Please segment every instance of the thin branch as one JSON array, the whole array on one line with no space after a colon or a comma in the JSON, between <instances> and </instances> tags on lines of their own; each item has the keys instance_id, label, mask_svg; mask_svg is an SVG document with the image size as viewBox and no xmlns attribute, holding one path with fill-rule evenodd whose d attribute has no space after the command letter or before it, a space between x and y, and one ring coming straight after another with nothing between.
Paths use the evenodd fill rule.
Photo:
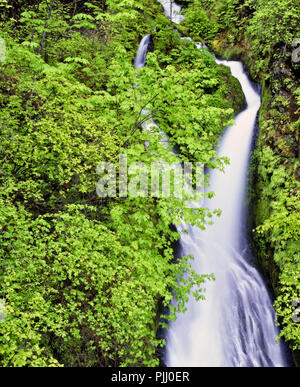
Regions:
<instances>
[{"instance_id":1,"label":"thin branch","mask_svg":"<svg viewBox=\"0 0 300 387\"><path fill-rule=\"evenodd\" d=\"M132 128L128 138L127 139L122 146L122 147L126 147L128 144L130 138L136 131L139 128L150 118L152 118L152 113L150 113L146 115L140 120L135 122L135 123Z\"/></svg>"},{"instance_id":2,"label":"thin branch","mask_svg":"<svg viewBox=\"0 0 300 387\"><path fill-rule=\"evenodd\" d=\"M45 24L44 29L41 40L40 45L38 52L38 55L40 55L43 48L44 41L46 36L46 31L48 27L48 24L52 14L54 0L51 0L51 2L48 13L47 19Z\"/></svg>"},{"instance_id":3,"label":"thin branch","mask_svg":"<svg viewBox=\"0 0 300 387\"><path fill-rule=\"evenodd\" d=\"M74 0L74 7L72 15L72 18L74 18L77 8L77 0Z\"/></svg>"},{"instance_id":4,"label":"thin branch","mask_svg":"<svg viewBox=\"0 0 300 387\"><path fill-rule=\"evenodd\" d=\"M139 114L134 124L135 127L136 124L139 120L141 116L142 111L143 111L148 104L155 98L160 94L158 93L156 94L148 101L146 103L140 110Z\"/></svg>"}]
</instances>

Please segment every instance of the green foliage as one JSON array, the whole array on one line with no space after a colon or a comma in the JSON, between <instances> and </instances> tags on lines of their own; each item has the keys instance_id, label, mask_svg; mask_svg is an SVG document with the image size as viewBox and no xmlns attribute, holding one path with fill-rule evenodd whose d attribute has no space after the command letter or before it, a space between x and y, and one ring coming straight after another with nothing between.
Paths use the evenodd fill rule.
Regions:
<instances>
[{"instance_id":1,"label":"green foliage","mask_svg":"<svg viewBox=\"0 0 300 387\"><path fill-rule=\"evenodd\" d=\"M214 48L221 53L228 50L233 47L239 51L239 55L248 63L253 76L266 79L269 78L269 71L277 61L290 61L292 52L292 41L299 36L300 31L299 22L300 5L298 1L280 0L274 6L274 1L270 0L261 0L257 1L247 0L240 1L236 0L221 0L214 2L199 1L209 18L217 23L219 27L219 33L215 35ZM293 67L298 68L298 64L292 64Z\"/></svg>"},{"instance_id":2,"label":"green foliage","mask_svg":"<svg viewBox=\"0 0 300 387\"><path fill-rule=\"evenodd\" d=\"M296 308L293 304L293 301L299 300L300 290L300 273L299 269L300 259L298 256L297 266L294 262L287 263L280 274L280 292L275 302L275 306L277 313L278 320L280 321L281 331L279 337L284 337L291 345L294 350L300 350L300 323L293 320L293 314ZM298 254L299 252L299 244L298 246Z\"/></svg>"},{"instance_id":3,"label":"green foliage","mask_svg":"<svg viewBox=\"0 0 300 387\"><path fill-rule=\"evenodd\" d=\"M189 6L183 13L184 13L185 18L182 24L185 27L188 34L190 36L194 39L197 40L211 41L215 36L219 28L218 23L208 17L205 11L202 6L202 2L198 0L194 0Z\"/></svg>"},{"instance_id":4,"label":"green foliage","mask_svg":"<svg viewBox=\"0 0 300 387\"><path fill-rule=\"evenodd\" d=\"M186 156L188 160L200 161L207 164L216 155L214 148L225 126L230 123L233 113L229 103L222 99L224 89L219 68L214 64L213 59L205 55L199 55L198 60L189 66L186 62L179 62L177 66L169 65L162 70L158 67L156 54L148 54L147 66L150 71L144 71L141 75L141 87L144 93L150 93L151 89L157 97L152 101L154 117L162 130L169 134L170 138L179 148L181 154ZM150 78L154 80L154 87L146 81ZM143 89L143 80L147 87ZM177 51L170 53L177 56Z\"/></svg>"},{"instance_id":5,"label":"green foliage","mask_svg":"<svg viewBox=\"0 0 300 387\"><path fill-rule=\"evenodd\" d=\"M256 200L255 209L256 239L260 247L264 268L270 272L276 292L277 297L274 303L281 329L280 336L290 342L293 349L300 349L299 324L294 323L291 317L292 301L296 300L300 295L299 289L300 257L299 253L300 249L300 199L299 201L300 184L295 178L300 163L293 155L294 144L293 137L299 135L296 129L297 122L287 123L290 118L287 113L281 114L276 110L270 110L261 114L265 120L261 127L261 131L259 147L260 152L256 153L257 166L256 177ZM270 99L266 98L265 102L266 106L270 106ZM273 106L277 103L275 99ZM269 93L265 93L268 98Z\"/></svg>"},{"instance_id":6,"label":"green foliage","mask_svg":"<svg viewBox=\"0 0 300 387\"><path fill-rule=\"evenodd\" d=\"M260 56L262 56L263 60L257 64L257 71L263 71L267 66L272 64L272 61L279 55L283 55L278 51L278 47L290 46L292 42L300 33L299 20L300 6L298 1L293 1L283 0L276 2L276 6L274 6L274 2L269 0L267 1L264 0L257 3L255 12L247 29L247 33L252 42L251 47L251 52L256 52L260 51Z\"/></svg>"},{"instance_id":7,"label":"green foliage","mask_svg":"<svg viewBox=\"0 0 300 387\"><path fill-rule=\"evenodd\" d=\"M181 151L180 160L194 160L208 162L215 155L214 147L223 129L230 121L236 108L225 84L230 78L207 51L201 52L189 42L181 41L161 12L160 5L155 1L141 0L73 2L54 1L17 2L15 9L1 1L2 8L0 32L7 44L7 62L0 64L0 153L2 161L0 172L0 262L1 296L6 305L6 321L0 324L0 365L5 366L157 366L159 349L165 343L155 336L159 325L176 318L177 311L184 311L191 290L196 299L201 300L205 281L214 279L211 273L199 275L192 270L189 256L174 262L173 247L179 236L173 226L184 221L202 228L219 212L210 213L206 208L195 210L187 208L184 200L173 198L125 198L99 199L95 193L97 164L104 161L117 163L121 153L127 153L128 163L141 160L149 167L151 162L158 159L174 162L174 156L160 143L158 135L141 131L142 111L146 107ZM139 39L154 28L155 53L149 54L146 69L135 70L132 64ZM161 316L161 307L169 307L173 294L178 302L177 309L171 306L167 315ZM217 159L208 166L221 168L226 160ZM144 145L145 139L150 142L147 150Z\"/></svg>"},{"instance_id":8,"label":"green foliage","mask_svg":"<svg viewBox=\"0 0 300 387\"><path fill-rule=\"evenodd\" d=\"M163 297L167 305L171 297L168 288L172 286L176 290L176 277L187 268L187 260L173 266L168 264L172 259L172 250L156 230L162 228L168 220L163 217L154 223L148 212L152 208L150 204L131 213L124 211L134 211L131 204L114 206L111 211L112 230L95 219L89 220L85 214L96 216L98 209L94 207L70 205L65 211L53 215L47 214L34 219L22 206L17 207L1 202L1 255L6 257L4 283L7 317L5 324L1 324L1 356L3 366L48 366L62 364L69 366L146 365L150 366L157 365L154 355L156 346L162 345L162 341L155 338L155 321L158 300ZM164 253L160 254L159 249L164 247Z\"/></svg>"},{"instance_id":9,"label":"green foliage","mask_svg":"<svg viewBox=\"0 0 300 387\"><path fill-rule=\"evenodd\" d=\"M147 68L141 74L141 88L144 82L147 88L142 90L145 94L153 92L156 97L152 102L152 111L155 119L163 131L169 134L169 138L179 147L180 153L190 160L201 161L208 164L215 155L215 146L224 128L231 123L234 113L241 111L245 106L245 99L240 84L232 76L229 69L224 66L217 66L214 57L206 49L200 50L190 41L179 39L179 35L175 35L172 42L168 39L170 32L167 27L153 34L154 43L157 48L153 54L149 53L147 59ZM164 48L168 50L168 55L164 54ZM150 79L155 80L154 85L150 83ZM164 46L159 45L161 39Z\"/></svg>"},{"instance_id":10,"label":"green foliage","mask_svg":"<svg viewBox=\"0 0 300 387\"><path fill-rule=\"evenodd\" d=\"M300 219L299 215L300 211L300 186L298 182L293 179L292 168L290 168L290 174L287 179L287 171L286 167L282 165L280 157L275 155L270 147L265 147L261 154L257 155L259 163L256 174L259 178L256 187L259 193L260 198L257 202L255 210L255 214L256 220L259 225L255 230L257 242L260 247L264 268L269 271L272 266L271 259L279 269L279 276L274 277L274 268L271 269L271 275L276 287L277 298L274 305L276 309L281 329L280 336L291 342L292 349L300 349L300 339L299 324L295 323L291 318L292 310L292 302L300 297L299 279L300 255ZM270 257L270 248L272 249L273 257ZM296 159L294 164L297 165Z\"/></svg>"}]
</instances>

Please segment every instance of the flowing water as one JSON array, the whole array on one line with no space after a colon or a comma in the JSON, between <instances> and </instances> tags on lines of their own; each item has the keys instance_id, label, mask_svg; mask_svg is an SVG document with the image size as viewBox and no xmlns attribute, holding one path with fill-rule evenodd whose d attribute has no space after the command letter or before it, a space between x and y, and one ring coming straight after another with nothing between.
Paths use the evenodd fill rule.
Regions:
<instances>
[{"instance_id":1,"label":"flowing water","mask_svg":"<svg viewBox=\"0 0 300 387\"><path fill-rule=\"evenodd\" d=\"M166 16L173 22L177 24L179 24L183 19L184 18L181 13L181 7L174 2L175 1L165 0L158 0L162 5L164 9Z\"/></svg>"},{"instance_id":2,"label":"flowing water","mask_svg":"<svg viewBox=\"0 0 300 387\"><path fill-rule=\"evenodd\" d=\"M145 66L146 57L149 44L150 44L150 41L151 35L149 34L144 37L143 38L140 43L139 46L138 52L135 58L134 64L135 68L141 68Z\"/></svg>"},{"instance_id":3,"label":"flowing water","mask_svg":"<svg viewBox=\"0 0 300 387\"><path fill-rule=\"evenodd\" d=\"M230 165L226 167L224 173L215 170L211 171L210 188L215 194L214 198L207 201L204 205L212 209L221 208L222 216L204 231L188 225L183 226L189 230L188 235L182 233L180 243L180 255L194 254L193 269L200 273L214 273L216 280L206 284L206 300L198 302L190 299L186 313L180 314L177 320L170 324L170 329L168 333L165 360L168 366L286 366L287 362L282 344L275 341L279 331L274 322L275 316L270 295L258 270L254 267L246 233L246 217L245 204L247 175L249 160L257 113L260 106L260 96L254 89L247 77L240 62L217 61L230 67L232 73L241 83L248 105L246 109L235 118L235 125L226 129L219 146L218 155L230 157Z\"/></svg>"},{"instance_id":4,"label":"flowing water","mask_svg":"<svg viewBox=\"0 0 300 387\"><path fill-rule=\"evenodd\" d=\"M186 312L179 315L176 321L171 323L166 339L165 363L169 366L252 366L260 367L273 366L287 366L288 362L285 348L281 342L276 343L278 329L275 324L275 316L271 298L263 279L254 265L246 234L246 196L247 178L251 148L255 127L257 114L261 103L260 95L255 89L245 73L241 62L218 60L216 61L230 67L232 74L240 81L247 103L247 108L236 116L234 125L225 131L218 148L218 155L230 157L230 165L225 167L225 173L216 170L210 171L210 190L215 192L214 198L208 200L204 205L212 209L218 208L222 209L222 216L204 231L184 223L179 230L188 229L189 234L181 233L179 244L179 255L184 256L190 254L194 255L193 269L200 274L214 273L216 280L206 284L206 300L197 302L193 298L189 301ZM136 67L144 67L150 38L148 34L141 42L135 63ZM169 10L168 1L160 1L164 6L165 12ZM178 20L183 18L177 14Z\"/></svg>"}]
</instances>

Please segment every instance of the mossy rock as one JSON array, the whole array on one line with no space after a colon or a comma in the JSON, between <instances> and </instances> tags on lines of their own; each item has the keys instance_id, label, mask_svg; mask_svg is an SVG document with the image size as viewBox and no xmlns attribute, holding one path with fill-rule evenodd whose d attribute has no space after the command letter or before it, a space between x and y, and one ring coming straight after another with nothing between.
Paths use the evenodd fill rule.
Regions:
<instances>
[{"instance_id":1,"label":"mossy rock","mask_svg":"<svg viewBox=\"0 0 300 387\"><path fill-rule=\"evenodd\" d=\"M230 68L224 65L220 65L220 69L222 78L227 86L227 92L225 93L225 97L226 99L230 104L234 111L235 115L245 109L247 105L245 97L242 88L238 79L234 77L231 73Z\"/></svg>"}]
</instances>

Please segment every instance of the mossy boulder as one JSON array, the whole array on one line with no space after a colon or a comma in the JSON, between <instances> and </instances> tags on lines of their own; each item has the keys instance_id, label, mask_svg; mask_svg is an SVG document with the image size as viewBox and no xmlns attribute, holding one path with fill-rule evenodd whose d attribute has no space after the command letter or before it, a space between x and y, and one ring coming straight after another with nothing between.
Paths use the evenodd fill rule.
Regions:
<instances>
[{"instance_id":1,"label":"mossy boulder","mask_svg":"<svg viewBox=\"0 0 300 387\"><path fill-rule=\"evenodd\" d=\"M230 68L224 65L220 65L220 69L224 82L227 86L227 90L225 94L226 99L234 110L235 115L245 109L247 105L243 91L239 81L231 73Z\"/></svg>"}]
</instances>

